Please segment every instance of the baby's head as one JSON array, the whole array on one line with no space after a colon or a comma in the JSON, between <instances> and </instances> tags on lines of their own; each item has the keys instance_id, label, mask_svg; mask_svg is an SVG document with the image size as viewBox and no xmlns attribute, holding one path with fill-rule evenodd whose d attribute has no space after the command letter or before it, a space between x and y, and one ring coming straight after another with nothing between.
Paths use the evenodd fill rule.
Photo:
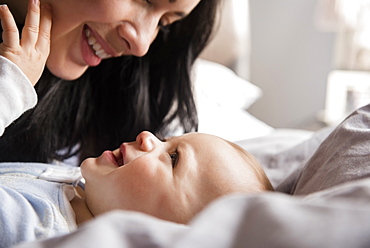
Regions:
<instances>
[{"instance_id":1,"label":"baby's head","mask_svg":"<svg viewBox=\"0 0 370 248\"><path fill-rule=\"evenodd\" d=\"M143 212L163 219L180 223L186 223L212 201L224 195L234 193L254 193L273 189L263 170L256 160L246 151L232 143L215 136L197 133L191 133L161 141L149 132L142 132L137 137L135 142L123 143L120 148L112 152L107 151L97 158L90 158L84 161L81 166L82 174L86 181L85 190L87 204L91 212L96 215L115 209L133 210Z\"/></svg>"}]
</instances>

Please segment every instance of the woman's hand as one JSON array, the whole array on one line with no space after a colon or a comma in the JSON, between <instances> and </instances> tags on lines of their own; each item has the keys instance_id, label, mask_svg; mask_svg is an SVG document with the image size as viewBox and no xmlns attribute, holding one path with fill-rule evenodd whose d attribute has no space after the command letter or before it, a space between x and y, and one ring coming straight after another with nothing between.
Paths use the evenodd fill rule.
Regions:
<instances>
[{"instance_id":1,"label":"woman's hand","mask_svg":"<svg viewBox=\"0 0 370 248\"><path fill-rule=\"evenodd\" d=\"M0 54L17 65L29 79L34 86L37 83L44 69L50 50L50 36L52 20L50 5L45 5L40 8L40 0L29 0L28 11L26 16L25 23L22 33L22 38L20 39L18 30L14 19L9 9L6 5L0 5L0 16L3 32L2 36L4 42L0 44Z\"/></svg>"}]
</instances>

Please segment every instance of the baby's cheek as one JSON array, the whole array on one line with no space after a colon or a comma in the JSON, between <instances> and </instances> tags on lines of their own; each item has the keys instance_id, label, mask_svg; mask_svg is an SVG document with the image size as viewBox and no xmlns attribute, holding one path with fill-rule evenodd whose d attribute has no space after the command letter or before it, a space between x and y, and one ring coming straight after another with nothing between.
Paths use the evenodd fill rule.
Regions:
<instances>
[{"instance_id":1,"label":"baby's cheek","mask_svg":"<svg viewBox=\"0 0 370 248\"><path fill-rule=\"evenodd\" d=\"M81 164L80 167L82 176L86 179L88 177L90 177L92 167L94 166L95 158L89 158L85 159Z\"/></svg>"},{"instance_id":2,"label":"baby's cheek","mask_svg":"<svg viewBox=\"0 0 370 248\"><path fill-rule=\"evenodd\" d=\"M160 161L157 159L150 156L143 156L136 159L134 167L135 171L138 175L136 176L141 177L142 177L148 180L149 180L149 178L157 177L158 175L157 174L161 172L164 168L164 164Z\"/></svg>"}]
</instances>

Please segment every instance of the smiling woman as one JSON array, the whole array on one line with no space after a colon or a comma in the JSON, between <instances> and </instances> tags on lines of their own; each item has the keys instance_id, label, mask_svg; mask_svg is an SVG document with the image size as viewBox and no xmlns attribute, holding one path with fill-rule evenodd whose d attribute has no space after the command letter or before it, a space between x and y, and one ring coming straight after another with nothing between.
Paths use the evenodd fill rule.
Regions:
<instances>
[{"instance_id":1,"label":"smiling woman","mask_svg":"<svg viewBox=\"0 0 370 248\"><path fill-rule=\"evenodd\" d=\"M43 161L62 160L78 154L78 162L89 156L96 156L106 149L111 149L119 145L122 140L132 140L141 130L149 130L162 137L174 131L170 124L177 118L179 124L175 128L188 132L197 128L197 119L190 78L190 72L194 61L206 45L211 34L219 0L178 0L174 1L162 0L115 0L111 1L99 0L66 0L62 1L50 0L41 0L41 6L50 10L52 14L52 28L50 34L41 30L50 40L50 53L46 57L46 67L35 88L38 96L38 105L23 115L14 124L9 126L0 141L0 161ZM27 9L27 0L10 1L4 0L0 2L7 4L14 15L18 27L23 27ZM34 63L27 64L31 71L37 71ZM40 17L46 16L42 10ZM41 18L40 27L45 22ZM20 45L26 40L23 36ZM33 0L29 3L38 3Z\"/></svg>"}]
</instances>

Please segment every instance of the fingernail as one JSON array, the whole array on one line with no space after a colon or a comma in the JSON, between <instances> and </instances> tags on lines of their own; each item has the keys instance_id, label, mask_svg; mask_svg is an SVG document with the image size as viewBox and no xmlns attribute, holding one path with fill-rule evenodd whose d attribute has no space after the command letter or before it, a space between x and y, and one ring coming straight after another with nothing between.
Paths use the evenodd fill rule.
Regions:
<instances>
[{"instance_id":1,"label":"fingernail","mask_svg":"<svg viewBox=\"0 0 370 248\"><path fill-rule=\"evenodd\" d=\"M9 9L8 8L7 4L1 4L0 7L1 8L5 10L5 9Z\"/></svg>"},{"instance_id":2,"label":"fingernail","mask_svg":"<svg viewBox=\"0 0 370 248\"><path fill-rule=\"evenodd\" d=\"M40 1L38 0L33 0L33 2L35 5L39 5Z\"/></svg>"}]
</instances>

